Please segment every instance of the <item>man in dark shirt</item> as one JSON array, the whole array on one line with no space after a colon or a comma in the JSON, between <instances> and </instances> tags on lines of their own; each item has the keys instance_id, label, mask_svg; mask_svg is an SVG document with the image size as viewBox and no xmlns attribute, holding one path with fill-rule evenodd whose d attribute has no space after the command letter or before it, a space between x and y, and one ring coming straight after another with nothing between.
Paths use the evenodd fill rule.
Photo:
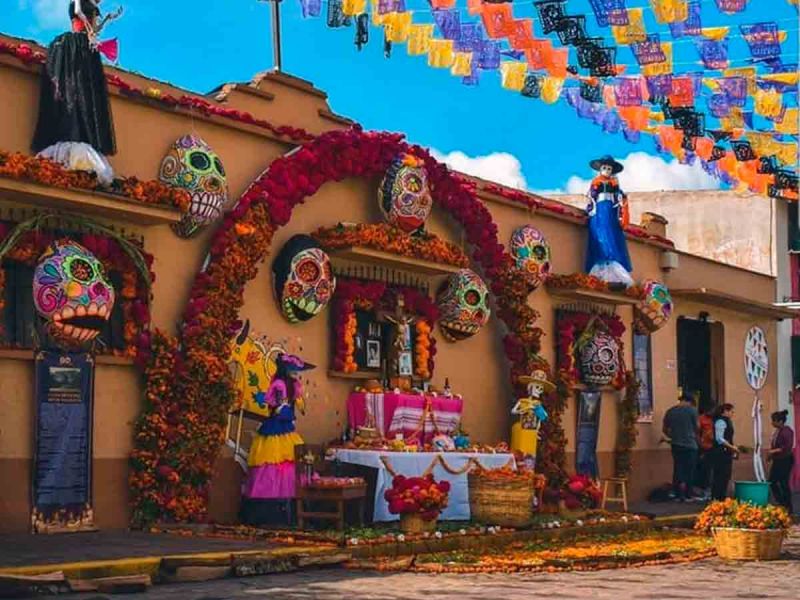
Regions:
<instances>
[{"instance_id":1,"label":"man in dark shirt","mask_svg":"<svg viewBox=\"0 0 800 600\"><path fill-rule=\"evenodd\" d=\"M665 414L663 422L663 432L670 440L674 466L673 477L674 493L680 501L684 501L691 497L698 450L697 436L698 432L698 414L691 399L687 396L681 396L679 403L668 410Z\"/></svg>"}]
</instances>

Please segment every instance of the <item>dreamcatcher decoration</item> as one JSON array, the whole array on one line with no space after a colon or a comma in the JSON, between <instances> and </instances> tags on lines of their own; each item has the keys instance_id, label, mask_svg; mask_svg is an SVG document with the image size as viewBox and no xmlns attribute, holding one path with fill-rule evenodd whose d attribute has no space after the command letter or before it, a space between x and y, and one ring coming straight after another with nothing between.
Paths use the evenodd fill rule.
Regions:
<instances>
[{"instance_id":1,"label":"dreamcatcher decoration","mask_svg":"<svg viewBox=\"0 0 800 600\"><path fill-rule=\"evenodd\" d=\"M753 421L754 446L753 459L754 474L757 480L761 482L766 480L765 471L761 455L761 442L763 434L763 426L762 419L763 407L759 397L759 392L766 384L769 368L768 348L766 335L763 329L757 326L752 326L745 337L744 355L745 363L745 374L748 384L754 391L754 399L751 414Z\"/></svg>"}]
</instances>

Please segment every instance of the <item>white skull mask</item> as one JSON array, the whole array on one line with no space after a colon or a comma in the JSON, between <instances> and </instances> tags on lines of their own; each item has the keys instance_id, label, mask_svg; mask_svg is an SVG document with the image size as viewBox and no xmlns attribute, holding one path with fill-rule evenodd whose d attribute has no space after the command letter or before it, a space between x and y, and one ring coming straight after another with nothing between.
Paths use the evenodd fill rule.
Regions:
<instances>
[{"instance_id":1,"label":"white skull mask","mask_svg":"<svg viewBox=\"0 0 800 600\"><path fill-rule=\"evenodd\" d=\"M187 238L193 236L203 227L218 219L227 200L227 187L225 170L219 157L202 139L191 134L178 138L162 161L159 178L162 182L186 189L192 197L189 210L180 223L172 227L179 236Z\"/></svg>"}]
</instances>

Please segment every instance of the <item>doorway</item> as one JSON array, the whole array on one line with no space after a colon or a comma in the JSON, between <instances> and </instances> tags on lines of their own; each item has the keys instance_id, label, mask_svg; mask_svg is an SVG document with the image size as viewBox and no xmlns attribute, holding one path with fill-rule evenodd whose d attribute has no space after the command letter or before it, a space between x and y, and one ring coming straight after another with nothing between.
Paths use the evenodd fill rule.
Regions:
<instances>
[{"instance_id":1,"label":"doorway","mask_svg":"<svg viewBox=\"0 0 800 600\"><path fill-rule=\"evenodd\" d=\"M722 323L710 321L706 318L697 318L679 317L677 324L678 362L678 383L683 392L689 395L698 394L698 408L701 412L712 410L716 405L724 402L724 328Z\"/></svg>"}]
</instances>

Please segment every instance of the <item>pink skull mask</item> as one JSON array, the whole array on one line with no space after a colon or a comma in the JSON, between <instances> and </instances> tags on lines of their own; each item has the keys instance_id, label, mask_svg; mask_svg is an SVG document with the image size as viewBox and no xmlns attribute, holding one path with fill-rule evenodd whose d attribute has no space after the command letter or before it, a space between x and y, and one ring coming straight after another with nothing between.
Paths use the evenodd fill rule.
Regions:
<instances>
[{"instance_id":1,"label":"pink skull mask","mask_svg":"<svg viewBox=\"0 0 800 600\"><path fill-rule=\"evenodd\" d=\"M114 289L107 279L103 265L89 250L74 242L57 240L46 250L35 269L33 281L33 298L37 312L48 321L48 326L53 336L80 343L95 339L109 320L115 301Z\"/></svg>"}]
</instances>

